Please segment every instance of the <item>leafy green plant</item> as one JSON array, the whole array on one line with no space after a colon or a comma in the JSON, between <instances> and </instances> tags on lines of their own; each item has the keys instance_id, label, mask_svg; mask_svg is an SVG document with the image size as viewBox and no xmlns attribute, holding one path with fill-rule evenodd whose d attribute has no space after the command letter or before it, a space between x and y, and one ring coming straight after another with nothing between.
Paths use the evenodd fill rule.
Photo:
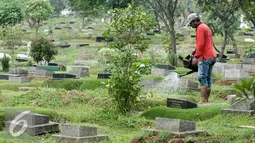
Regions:
<instances>
[{"instance_id":1,"label":"leafy green plant","mask_svg":"<svg viewBox=\"0 0 255 143\"><path fill-rule=\"evenodd\" d=\"M173 66L177 66L177 64L178 56L174 53L169 53L168 58L169 64Z\"/></svg>"},{"instance_id":2,"label":"leafy green plant","mask_svg":"<svg viewBox=\"0 0 255 143\"><path fill-rule=\"evenodd\" d=\"M243 50L245 55L243 56L246 58L255 58L255 45L253 45L255 44L251 45L247 47Z\"/></svg>"},{"instance_id":3,"label":"leafy green plant","mask_svg":"<svg viewBox=\"0 0 255 143\"><path fill-rule=\"evenodd\" d=\"M241 91L244 95L244 96L248 98L250 94L251 95L254 96L255 99L255 77L252 78L247 78L241 79L239 83L234 84L234 88L235 88Z\"/></svg>"},{"instance_id":4,"label":"leafy green plant","mask_svg":"<svg viewBox=\"0 0 255 143\"><path fill-rule=\"evenodd\" d=\"M148 44L146 40L146 33L151 29L152 25L152 16L141 8L135 8L134 4L130 4L128 8L122 9L115 9L114 11L113 22L108 25L108 29L104 33L104 37L114 37L115 39L111 42L107 41L107 47L111 47L116 51L116 55L114 57L110 62L112 65L111 71L112 75L111 79L107 85L109 93L113 99L116 104L117 109L122 113L125 114L131 111L133 106L137 102L137 98L141 90L141 85L139 85L141 75L147 71L149 71L145 69L148 68L146 60L139 59L136 53L146 51L148 48Z\"/></svg>"},{"instance_id":5,"label":"leafy green plant","mask_svg":"<svg viewBox=\"0 0 255 143\"><path fill-rule=\"evenodd\" d=\"M57 55L58 51L57 52L56 46L47 39L41 36L36 37L38 38L33 39L31 45L31 49L30 54L33 59L38 63L44 59L45 60L49 63L52 59L53 60L55 55Z\"/></svg>"},{"instance_id":6,"label":"leafy green plant","mask_svg":"<svg viewBox=\"0 0 255 143\"><path fill-rule=\"evenodd\" d=\"M1 61L3 71L8 71L10 66L9 62L10 60L10 58L5 55L7 54L4 54L4 56L2 60Z\"/></svg>"}]
</instances>

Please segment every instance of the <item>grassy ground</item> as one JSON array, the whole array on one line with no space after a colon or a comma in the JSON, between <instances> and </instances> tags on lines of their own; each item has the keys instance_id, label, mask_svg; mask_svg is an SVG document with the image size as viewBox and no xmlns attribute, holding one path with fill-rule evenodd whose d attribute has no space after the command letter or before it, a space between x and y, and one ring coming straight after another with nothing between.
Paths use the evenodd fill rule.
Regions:
<instances>
[{"instance_id":1,"label":"grassy ground","mask_svg":"<svg viewBox=\"0 0 255 143\"><path fill-rule=\"evenodd\" d=\"M53 120L59 122L66 122L70 124L88 125L97 127L100 134L108 135L111 143L128 143L137 138L145 141L158 143L163 142L168 142L166 133L159 135L153 139L148 137L148 133L143 130L147 128L155 128L155 117L163 117L176 118L194 121L197 123L197 129L207 130L210 136L190 137L185 138L185 141L194 141L204 143L206 142L211 143L232 143L255 142L254 134L252 130L239 128L240 125L246 125L255 126L254 117L250 116L236 115L220 115L220 109L229 107L229 103L224 99L227 94L234 92L233 90L227 90L232 86L226 86L214 84L210 99L210 103L225 103L212 106L202 106L196 109L182 110L183 109L166 108L166 97L187 99L197 103L199 102L199 91L171 90L164 92L159 92L161 88L152 93L152 87L144 88L139 103L135 105L134 110L130 115L125 116L120 114L114 110L114 105L111 98L108 94L107 89L102 86L101 82L106 82L96 80L97 73L102 72L102 65L98 64L96 65L91 65L90 74L90 78L84 78L77 80L51 81L45 81L41 79L35 79L30 83L17 84L9 83L8 81L0 80L0 110L6 109L6 107L19 108L32 108L35 112L47 115ZM55 23L77 21L74 27L78 28L72 30L79 36L75 37L70 30L59 31L54 29L53 32L55 40L63 40L67 41L71 44L78 43L89 43L90 46L76 48L72 47L63 49L58 48L59 53L55 58L53 62L59 63L65 65L72 65L75 60L84 57L91 57L87 60L99 61L100 57L98 51L104 46L103 43L95 43L95 37L101 34L105 27L97 21L89 25L97 30L80 29L80 19L75 19L57 18L46 22L53 27ZM56 142L51 139L51 134L38 137L13 139L2 132L0 134L0 143L16 142L21 143L49 143ZM194 49L196 40L189 35L177 41L178 54L184 56L191 53ZM164 51L167 45L163 44L164 40L164 34L149 36L150 50L157 49ZM245 47L252 44L243 42L245 37L241 36L236 36L236 40L240 51ZM38 87L36 90L22 92L16 90L22 86ZM214 36L215 44L219 47L223 42L221 36ZM27 40L35 36L34 29L31 33L24 35L23 40ZM190 70L181 67L177 67L176 72L180 74L185 73ZM166 61L164 55L158 54L156 58L159 62ZM26 52L26 49L18 47L14 53ZM163 77L148 76L143 76L143 78L154 78L161 81ZM93 37L90 39L84 37L84 35L93 32ZM27 67L26 62L15 64L23 67ZM10 53L10 49L5 49L1 47L2 52ZM0 118L3 122L5 113L0 113ZM219 75L215 75L215 79L219 80L223 77ZM237 63L240 62L240 58L229 62ZM43 26L39 30L41 34L46 27ZM149 57L151 53L147 52L142 54ZM226 47L232 48L231 42ZM49 88L58 88L56 91ZM191 75L185 76L192 79ZM191 34L195 33L192 28ZM197 82L197 79L193 79Z\"/></svg>"}]
</instances>

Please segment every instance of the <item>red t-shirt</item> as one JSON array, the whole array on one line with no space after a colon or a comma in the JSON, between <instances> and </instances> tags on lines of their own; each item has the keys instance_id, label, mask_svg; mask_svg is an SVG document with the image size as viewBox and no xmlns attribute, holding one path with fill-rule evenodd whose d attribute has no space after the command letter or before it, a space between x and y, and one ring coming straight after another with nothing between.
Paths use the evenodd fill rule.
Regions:
<instances>
[{"instance_id":1,"label":"red t-shirt","mask_svg":"<svg viewBox=\"0 0 255 143\"><path fill-rule=\"evenodd\" d=\"M216 56L216 54L214 50L213 43L213 38L211 30L206 24L202 23L197 27L196 32L196 51L194 56L198 58L199 62L200 61L204 58L205 59L211 58L215 58Z\"/></svg>"}]
</instances>

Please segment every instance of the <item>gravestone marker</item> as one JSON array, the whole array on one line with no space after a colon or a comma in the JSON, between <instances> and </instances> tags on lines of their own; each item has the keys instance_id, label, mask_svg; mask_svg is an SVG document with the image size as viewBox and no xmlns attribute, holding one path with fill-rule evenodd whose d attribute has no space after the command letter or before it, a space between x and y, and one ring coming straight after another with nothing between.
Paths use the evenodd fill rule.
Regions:
<instances>
[{"instance_id":1,"label":"gravestone marker","mask_svg":"<svg viewBox=\"0 0 255 143\"><path fill-rule=\"evenodd\" d=\"M231 113L236 114L244 114L253 115L255 111L255 102L253 98L251 99L243 98L245 99L242 99L232 104L230 108L225 109L221 110L222 115L223 114L227 114Z\"/></svg>"},{"instance_id":2,"label":"gravestone marker","mask_svg":"<svg viewBox=\"0 0 255 143\"><path fill-rule=\"evenodd\" d=\"M59 141L64 141L72 143L74 142L76 143L93 142L100 142L104 140L108 140L109 139L108 136L102 135L98 135L97 132L97 128L95 127L82 126L76 125L70 125L64 124L66 125L62 125L60 129L61 133L52 136L53 138Z\"/></svg>"},{"instance_id":3,"label":"gravestone marker","mask_svg":"<svg viewBox=\"0 0 255 143\"><path fill-rule=\"evenodd\" d=\"M178 88L185 89L198 89L198 86L199 84L191 80L183 78L181 78L177 81L179 82L175 84L178 84Z\"/></svg>"},{"instance_id":4,"label":"gravestone marker","mask_svg":"<svg viewBox=\"0 0 255 143\"><path fill-rule=\"evenodd\" d=\"M14 74L22 76L27 76L28 74L28 70L23 69L19 68L14 68L16 69L11 69L9 72L9 74Z\"/></svg>"},{"instance_id":5,"label":"gravestone marker","mask_svg":"<svg viewBox=\"0 0 255 143\"><path fill-rule=\"evenodd\" d=\"M207 134L207 131L203 130L199 131L196 131L196 123L191 121L177 119L173 119L167 118L156 117L156 129L147 129L146 131L152 132L155 133L165 132L169 132L175 137L185 137L191 135Z\"/></svg>"},{"instance_id":6,"label":"gravestone marker","mask_svg":"<svg viewBox=\"0 0 255 143\"><path fill-rule=\"evenodd\" d=\"M76 75L76 78L85 77L89 77L89 73L90 67L88 66L67 66L67 73L74 75Z\"/></svg>"},{"instance_id":7,"label":"gravestone marker","mask_svg":"<svg viewBox=\"0 0 255 143\"><path fill-rule=\"evenodd\" d=\"M20 77L20 75L8 74L0 74L0 80L9 80L9 77Z\"/></svg>"},{"instance_id":8,"label":"gravestone marker","mask_svg":"<svg viewBox=\"0 0 255 143\"><path fill-rule=\"evenodd\" d=\"M225 69L225 74L223 75L225 75L224 79L227 80L237 80L241 78L244 78L249 76L247 72L246 72L242 69Z\"/></svg>"},{"instance_id":9,"label":"gravestone marker","mask_svg":"<svg viewBox=\"0 0 255 143\"><path fill-rule=\"evenodd\" d=\"M112 74L106 73L98 73L97 79L110 79Z\"/></svg>"},{"instance_id":10,"label":"gravestone marker","mask_svg":"<svg viewBox=\"0 0 255 143\"><path fill-rule=\"evenodd\" d=\"M99 36L96 37L96 42L101 42L105 40L105 37Z\"/></svg>"},{"instance_id":11,"label":"gravestone marker","mask_svg":"<svg viewBox=\"0 0 255 143\"><path fill-rule=\"evenodd\" d=\"M11 77L13 76L9 77L9 82L12 83L27 83L32 81L25 77Z\"/></svg>"},{"instance_id":12,"label":"gravestone marker","mask_svg":"<svg viewBox=\"0 0 255 143\"><path fill-rule=\"evenodd\" d=\"M242 58L242 63L245 64L255 65L255 58Z\"/></svg>"},{"instance_id":13,"label":"gravestone marker","mask_svg":"<svg viewBox=\"0 0 255 143\"><path fill-rule=\"evenodd\" d=\"M193 102L189 101L185 99L168 98L167 98L167 107L174 108L188 109L193 108L197 108L197 104Z\"/></svg>"},{"instance_id":14,"label":"gravestone marker","mask_svg":"<svg viewBox=\"0 0 255 143\"><path fill-rule=\"evenodd\" d=\"M62 75L61 73L55 74L54 72L53 77L53 79L58 80L56 79L61 79L72 78L76 78L76 75L68 74L63 73Z\"/></svg>"},{"instance_id":15,"label":"gravestone marker","mask_svg":"<svg viewBox=\"0 0 255 143\"><path fill-rule=\"evenodd\" d=\"M25 114L17 121L13 123L12 122L12 120L16 117L21 114L21 112L17 112L15 117L10 120L5 122L5 128L7 133L10 133L9 127L12 123L13 126L13 124L16 125L13 131L15 133L21 130L24 126L23 122L18 122L18 121L23 120L27 122L27 126L25 127L26 129L23 134L20 135L23 136L32 136L41 135L46 133L55 132L59 131L59 125L56 123L50 122L48 116L35 113L32 112Z\"/></svg>"},{"instance_id":16,"label":"gravestone marker","mask_svg":"<svg viewBox=\"0 0 255 143\"><path fill-rule=\"evenodd\" d=\"M171 73L171 71L167 69L153 68L152 69L151 74L155 76L166 76Z\"/></svg>"}]
</instances>

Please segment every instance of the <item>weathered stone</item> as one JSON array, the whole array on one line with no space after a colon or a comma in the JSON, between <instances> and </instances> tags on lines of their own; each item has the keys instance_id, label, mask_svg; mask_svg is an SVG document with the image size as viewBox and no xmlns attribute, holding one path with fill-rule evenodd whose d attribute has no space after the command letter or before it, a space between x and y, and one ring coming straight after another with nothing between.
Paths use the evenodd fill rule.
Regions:
<instances>
[{"instance_id":1,"label":"weathered stone","mask_svg":"<svg viewBox=\"0 0 255 143\"><path fill-rule=\"evenodd\" d=\"M254 114L254 110L246 110L234 109L226 108L228 109L223 109L221 110L221 114L242 114L253 115Z\"/></svg>"},{"instance_id":2,"label":"weathered stone","mask_svg":"<svg viewBox=\"0 0 255 143\"><path fill-rule=\"evenodd\" d=\"M224 79L229 80L238 80L240 78L248 77L249 76L248 73L241 69L225 69L225 74L223 75L225 75Z\"/></svg>"},{"instance_id":3,"label":"weathered stone","mask_svg":"<svg viewBox=\"0 0 255 143\"><path fill-rule=\"evenodd\" d=\"M231 105L230 109L231 107L231 109L246 110L255 110L254 104L255 106L255 101L253 99L247 100L249 99L243 99L241 100L240 100Z\"/></svg>"},{"instance_id":4,"label":"weathered stone","mask_svg":"<svg viewBox=\"0 0 255 143\"><path fill-rule=\"evenodd\" d=\"M9 77L20 77L20 75L8 74L0 74L0 80L9 80Z\"/></svg>"},{"instance_id":5,"label":"weathered stone","mask_svg":"<svg viewBox=\"0 0 255 143\"><path fill-rule=\"evenodd\" d=\"M35 73L34 71L33 76L44 77L52 77L54 73L54 72L43 70L45 69L36 68Z\"/></svg>"},{"instance_id":6,"label":"weathered stone","mask_svg":"<svg viewBox=\"0 0 255 143\"><path fill-rule=\"evenodd\" d=\"M67 73L74 75L76 75L76 78L85 77L89 77L89 75L90 67L88 66L67 66Z\"/></svg>"},{"instance_id":7,"label":"weathered stone","mask_svg":"<svg viewBox=\"0 0 255 143\"><path fill-rule=\"evenodd\" d=\"M11 76L10 78L9 76L9 82L14 83L25 83L30 82L32 81L25 77L15 77Z\"/></svg>"},{"instance_id":8,"label":"weathered stone","mask_svg":"<svg viewBox=\"0 0 255 143\"><path fill-rule=\"evenodd\" d=\"M197 108L197 104L193 102L183 99L169 98L167 98L167 107L176 108L188 109L191 108Z\"/></svg>"},{"instance_id":9,"label":"weathered stone","mask_svg":"<svg viewBox=\"0 0 255 143\"><path fill-rule=\"evenodd\" d=\"M16 69L11 69L9 72L9 74L14 74L22 76L27 76L28 74L28 70L23 69L19 68L14 68Z\"/></svg>"},{"instance_id":10,"label":"weathered stone","mask_svg":"<svg viewBox=\"0 0 255 143\"><path fill-rule=\"evenodd\" d=\"M46 133L54 132L59 131L59 125L55 123L49 122L49 117L44 115L34 113L30 112L30 113L23 114L23 116L19 116L22 115L21 112L19 112L10 120L5 122L5 131L6 129L7 133L10 133L11 130L9 129L11 124L15 126L15 128L13 128L13 132L15 133L19 131L23 128L25 128L25 130L23 134L20 135L24 136L31 136L40 135ZM25 121L27 123L25 127L24 125L24 124ZM16 121L13 119L20 118ZM17 122L23 120L24 122L21 122Z\"/></svg>"},{"instance_id":11,"label":"weathered stone","mask_svg":"<svg viewBox=\"0 0 255 143\"><path fill-rule=\"evenodd\" d=\"M53 79L61 79L72 78L76 78L76 75L71 74L67 74L63 73L62 75L61 73L55 74L54 72L53 77Z\"/></svg>"},{"instance_id":12,"label":"weathered stone","mask_svg":"<svg viewBox=\"0 0 255 143\"><path fill-rule=\"evenodd\" d=\"M255 58L243 58L242 61L243 64L249 64L253 66L254 68L255 66L254 67L255 64Z\"/></svg>"},{"instance_id":13,"label":"weathered stone","mask_svg":"<svg viewBox=\"0 0 255 143\"><path fill-rule=\"evenodd\" d=\"M196 129L196 123L191 121L182 120L178 119L174 119L164 118L156 117L156 129L163 130L167 130L173 132L178 132L195 131Z\"/></svg>"},{"instance_id":14,"label":"weathered stone","mask_svg":"<svg viewBox=\"0 0 255 143\"><path fill-rule=\"evenodd\" d=\"M197 89L199 84L195 82L188 79L183 78L180 78L179 82L178 80L178 86L179 88L188 89Z\"/></svg>"},{"instance_id":15,"label":"weathered stone","mask_svg":"<svg viewBox=\"0 0 255 143\"><path fill-rule=\"evenodd\" d=\"M66 125L61 125L60 129L61 133L61 135L76 137L92 136L96 136L97 134L97 128L95 127L82 126L76 125L70 125L64 124Z\"/></svg>"},{"instance_id":16,"label":"weathered stone","mask_svg":"<svg viewBox=\"0 0 255 143\"><path fill-rule=\"evenodd\" d=\"M18 90L21 91L28 91L35 88L36 87L19 87Z\"/></svg>"}]
</instances>

